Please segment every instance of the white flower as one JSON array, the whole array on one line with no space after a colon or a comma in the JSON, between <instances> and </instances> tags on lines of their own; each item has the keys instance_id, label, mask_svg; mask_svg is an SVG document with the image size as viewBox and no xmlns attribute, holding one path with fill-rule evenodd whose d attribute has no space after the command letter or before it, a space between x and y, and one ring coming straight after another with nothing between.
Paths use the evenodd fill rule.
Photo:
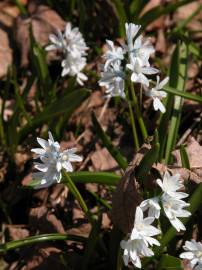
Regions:
<instances>
[{"instance_id":1,"label":"white flower","mask_svg":"<svg viewBox=\"0 0 202 270\"><path fill-rule=\"evenodd\" d=\"M83 81L85 81L87 80L87 76L83 73L81 71L84 67L86 64L86 58L84 57L75 57L70 54L67 54L66 58L63 60L61 64L63 68L61 76L63 77L64 76L68 74L68 75L72 76L76 76L76 78L77 82L81 85L83 85Z\"/></svg>"},{"instance_id":2,"label":"white flower","mask_svg":"<svg viewBox=\"0 0 202 270\"><path fill-rule=\"evenodd\" d=\"M159 185L164 193L167 194L172 197L176 199L180 199L188 197L188 194L186 193L180 192L176 190L183 188L182 180L181 182L180 179L180 174L176 174L172 176L170 175L168 171L166 171L163 178L163 181L160 180L162 179L158 179L156 180L158 185Z\"/></svg>"},{"instance_id":3,"label":"white flower","mask_svg":"<svg viewBox=\"0 0 202 270\"><path fill-rule=\"evenodd\" d=\"M137 58L138 59L132 59L132 61L131 63L126 65L126 67L132 71L131 80L133 82L141 83L142 84L148 87L149 85L149 81L147 77L144 75L150 75L155 74L159 72L158 69L151 67L146 66L142 66L142 62Z\"/></svg>"},{"instance_id":4,"label":"white flower","mask_svg":"<svg viewBox=\"0 0 202 270\"><path fill-rule=\"evenodd\" d=\"M134 48L133 44L133 40L137 34L141 27L140 25L136 25L132 23L125 23L126 34L127 44L126 48L129 53L132 52L133 48Z\"/></svg>"},{"instance_id":5,"label":"white flower","mask_svg":"<svg viewBox=\"0 0 202 270\"><path fill-rule=\"evenodd\" d=\"M147 87L145 90L145 92L146 96L151 97L153 100L153 106L155 111L159 110L163 113L165 113L165 107L161 101L161 99L166 97L167 95L168 94L164 91L159 91L164 87L162 86L166 85L169 79L169 77L167 77L162 81L160 83L160 78L161 77L157 76L157 82L155 87L153 87L150 91Z\"/></svg>"},{"instance_id":6,"label":"white flower","mask_svg":"<svg viewBox=\"0 0 202 270\"><path fill-rule=\"evenodd\" d=\"M99 84L100 86L104 86L107 90L106 91L108 97L121 96L119 97L125 98L124 85L125 87L124 78L124 74L122 70L121 66L119 62L111 63L111 64L106 71L105 69L101 74L101 79L99 80Z\"/></svg>"},{"instance_id":7,"label":"white flower","mask_svg":"<svg viewBox=\"0 0 202 270\"><path fill-rule=\"evenodd\" d=\"M180 254L180 258L186 259L190 261L190 267L194 269L192 270L201 270L202 268L202 243L198 242L197 242L193 239L190 241L186 241L184 246L183 247L186 252Z\"/></svg>"},{"instance_id":8,"label":"white flower","mask_svg":"<svg viewBox=\"0 0 202 270\"><path fill-rule=\"evenodd\" d=\"M128 239L127 241L123 240L121 241L120 245L122 249L124 249L123 257L124 263L127 266L130 261L132 262L135 267L140 268L141 268L141 263L140 256L145 256L150 257L154 255L153 251L149 248L147 246L142 240L138 239Z\"/></svg>"},{"instance_id":9,"label":"white flower","mask_svg":"<svg viewBox=\"0 0 202 270\"><path fill-rule=\"evenodd\" d=\"M62 76L68 75L77 77L77 82L81 85L83 85L83 81L87 80L87 77L80 71L85 67L86 63L86 51L88 48L86 44L82 35L77 27L73 28L72 29L71 23L67 23L65 29L64 34L57 30L57 35L50 34L49 38L52 44L48 45L46 48L47 51L53 50L57 49L63 52L64 58L61 64L63 68L62 72Z\"/></svg>"},{"instance_id":10,"label":"white flower","mask_svg":"<svg viewBox=\"0 0 202 270\"><path fill-rule=\"evenodd\" d=\"M37 154L36 158L40 158L41 162L42 163L36 162L35 163L35 168L41 172L39 172L33 173L33 177L37 179L41 179L41 183L42 187L46 187L56 182L60 182L62 176L61 175L61 171L63 167L67 172L72 172L73 170L71 163L72 162L82 161L81 157L75 154L76 150L76 148L68 149L63 151L63 153L60 149L60 146L58 142L55 142L51 133L50 131L49 133L49 138L47 141L43 139L39 138L37 138L38 143L43 147L41 148L35 148L31 150L33 152Z\"/></svg>"},{"instance_id":11,"label":"white flower","mask_svg":"<svg viewBox=\"0 0 202 270\"><path fill-rule=\"evenodd\" d=\"M185 207L189 206L189 203L187 203L182 200L172 197L165 193L164 193L161 198L162 203L164 211L169 220L173 226L178 232L181 230L186 230L185 226L183 224L178 218L179 217L188 217L192 214L188 211L183 209Z\"/></svg>"},{"instance_id":12,"label":"white flower","mask_svg":"<svg viewBox=\"0 0 202 270\"><path fill-rule=\"evenodd\" d=\"M130 58L135 60L135 58L139 60L142 66L150 66L149 59L150 55L155 52L154 47L150 44L149 40L145 40L147 41L143 42L143 36L141 35L135 39L132 50L130 52Z\"/></svg>"},{"instance_id":13,"label":"white flower","mask_svg":"<svg viewBox=\"0 0 202 270\"><path fill-rule=\"evenodd\" d=\"M122 240L120 244L122 249L124 249L123 259L125 265L129 265L128 264L130 260L133 264L133 265L139 268L141 268L141 264L140 257L147 256L149 257L154 255L153 251L149 248L149 245L153 246L154 245L160 245L160 243L155 239L151 237L160 233L160 230L157 229L153 226L151 224L154 220L154 218L152 217L143 218L143 213L141 208L137 206L135 216L134 227L131 234L130 235L129 239L127 240L128 241Z\"/></svg>"},{"instance_id":14,"label":"white flower","mask_svg":"<svg viewBox=\"0 0 202 270\"><path fill-rule=\"evenodd\" d=\"M160 245L160 243L155 239L151 237L160 234L161 232L161 231L150 224L156 219L153 217L148 217L144 218L142 209L139 207L136 208L136 209L134 225L131 235L131 239L142 239L148 246L148 244L152 246L153 244L158 245Z\"/></svg>"},{"instance_id":15,"label":"white flower","mask_svg":"<svg viewBox=\"0 0 202 270\"><path fill-rule=\"evenodd\" d=\"M156 217L154 218L158 219L160 215L161 206L160 208L159 201L159 197L153 197L155 198L148 199L141 202L140 206L143 211L149 210L148 211L148 216L151 217Z\"/></svg>"},{"instance_id":16,"label":"white flower","mask_svg":"<svg viewBox=\"0 0 202 270\"><path fill-rule=\"evenodd\" d=\"M147 40L143 42L143 37L144 36L140 35L137 37L136 38L137 34L141 27L140 25L136 25L132 23L128 24L128 23L125 24L126 32L127 44L128 45L124 46L126 51L130 54L129 55L130 62L138 60L141 64L143 66L150 66L149 62L149 58L151 54L155 52L154 48L153 47L150 43L149 40Z\"/></svg>"},{"instance_id":17,"label":"white flower","mask_svg":"<svg viewBox=\"0 0 202 270\"><path fill-rule=\"evenodd\" d=\"M114 45L113 41L109 40L106 40L108 48L107 52L103 56L106 60L105 64L104 69L107 69L110 64L116 62L116 61L120 61L124 59L124 52L122 48L118 46L116 48Z\"/></svg>"},{"instance_id":18,"label":"white flower","mask_svg":"<svg viewBox=\"0 0 202 270\"><path fill-rule=\"evenodd\" d=\"M66 43L63 35L61 31L59 30L57 30L57 34L51 34L49 35L49 39L51 43L50 45L46 46L45 50L47 51L54 50L60 50L64 52L65 52L66 48Z\"/></svg>"},{"instance_id":19,"label":"white flower","mask_svg":"<svg viewBox=\"0 0 202 270\"><path fill-rule=\"evenodd\" d=\"M86 55L86 51L88 48L81 33L77 27L73 28L72 29L71 23L67 23L66 26L64 35L66 42L66 50L70 53L75 57L83 55Z\"/></svg>"}]
</instances>

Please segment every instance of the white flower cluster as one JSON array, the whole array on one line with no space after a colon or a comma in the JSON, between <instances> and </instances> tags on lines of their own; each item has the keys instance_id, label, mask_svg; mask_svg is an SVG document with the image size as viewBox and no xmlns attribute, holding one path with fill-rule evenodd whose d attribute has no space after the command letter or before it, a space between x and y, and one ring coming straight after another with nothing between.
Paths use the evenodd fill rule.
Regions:
<instances>
[{"instance_id":1,"label":"white flower cluster","mask_svg":"<svg viewBox=\"0 0 202 270\"><path fill-rule=\"evenodd\" d=\"M183 247L186 252L180 254L180 258L186 259L190 261L189 266L194 270L201 270L202 268L202 243L198 242L197 242L193 239L190 241L186 241L184 246Z\"/></svg>"},{"instance_id":2,"label":"white flower cluster","mask_svg":"<svg viewBox=\"0 0 202 270\"><path fill-rule=\"evenodd\" d=\"M53 34L52 33L49 37L51 44L46 47L47 52L48 51L53 50L58 50L63 53L64 57L61 64L63 69L61 75L64 76L68 74L71 76L76 76L76 78L77 82L81 85L83 85L83 81L87 81L87 76L83 73L80 71L85 67L86 63L86 51L88 48L82 35L77 27L73 28L72 29L71 23L67 23L65 29L64 33L58 30L57 35Z\"/></svg>"},{"instance_id":3,"label":"white flower cluster","mask_svg":"<svg viewBox=\"0 0 202 270\"><path fill-rule=\"evenodd\" d=\"M161 231L150 224L154 221L155 218L150 216L146 218L143 218L143 212L141 208L137 207L136 209L134 225L133 229L128 240L122 240L120 244L122 249L124 249L123 259L125 265L129 265L128 264L130 260L133 264L133 265L139 268L141 268L141 262L140 257L144 257L145 256L149 257L154 255L153 251L148 247L150 246L157 245L159 246L160 244L156 239L152 237L161 233Z\"/></svg>"},{"instance_id":4,"label":"white flower cluster","mask_svg":"<svg viewBox=\"0 0 202 270\"><path fill-rule=\"evenodd\" d=\"M144 200L136 210L135 220L133 229L128 240L121 242L121 246L124 250L123 258L126 266L130 260L136 267L141 268L141 264L140 257L149 256L147 257L153 256L153 251L149 247L149 245L160 245L160 243L155 239L151 237L160 233L160 231L154 227L150 225L154 220L160 217L161 203L165 214L168 218L174 228L178 231L186 229L182 222L177 218L182 217L187 217L191 215L189 211L182 209L190 205L182 200L182 199L188 196L188 194L177 191L183 187L183 185L180 180L180 175L178 174L172 176L167 172L164 173L163 181L157 178L157 183L161 188L163 192L160 196ZM143 213L148 210L148 217L143 220Z\"/></svg>"},{"instance_id":5,"label":"white flower cluster","mask_svg":"<svg viewBox=\"0 0 202 270\"><path fill-rule=\"evenodd\" d=\"M149 209L149 213L154 215L158 219L160 215L161 206L160 205L161 203L165 214L168 218L173 227L179 232L181 230L186 230L185 226L183 224L178 218L181 217L188 217L192 214L188 211L183 209L186 207L190 205L182 200L183 199L189 196L188 195L187 193L177 191L183 187L183 185L180 180L180 175L176 174L172 176L167 172L165 172L162 182L160 179L157 179L157 183L161 188L163 192L164 193L160 196L156 197L143 201L140 206L144 211Z\"/></svg>"},{"instance_id":6,"label":"white flower cluster","mask_svg":"<svg viewBox=\"0 0 202 270\"><path fill-rule=\"evenodd\" d=\"M108 48L107 52L103 56L106 60L101 77L99 81L99 85L106 87L106 92L108 97L119 96L125 99L125 81L127 78L127 70L130 71L130 80L136 83L140 83L145 91L145 94L153 99L153 105L155 110L159 110L163 113L165 112L165 108L161 100L162 98L166 97L166 92L160 90L168 83L168 77L161 82L159 76L157 76L157 81L156 86L149 90L149 85L150 81L146 76L156 74L160 71L159 70L150 66L149 59L150 55L155 52L153 47L148 40L144 41L142 35L137 36L141 26L130 23L125 24L126 33L126 37L127 43L123 47L114 45L113 41L107 40L107 44ZM122 67L124 63L125 67Z\"/></svg>"},{"instance_id":7,"label":"white flower cluster","mask_svg":"<svg viewBox=\"0 0 202 270\"><path fill-rule=\"evenodd\" d=\"M75 153L77 149L75 148L69 149L62 151L61 151L59 143L53 139L51 132L49 132L49 138L47 141L41 138L37 138L38 143L39 143L42 148L35 148L30 150L38 155L35 157L41 159L41 163L37 162L35 162L35 168L41 172L39 172L33 173L33 178L36 179L40 179L41 181L40 185L35 188L47 187L53 184L54 183L58 183L62 180L61 179L62 176L61 171L63 167L67 172L72 172L73 170L73 166L72 168L71 162L78 162L83 161L81 157L75 154Z\"/></svg>"}]
</instances>

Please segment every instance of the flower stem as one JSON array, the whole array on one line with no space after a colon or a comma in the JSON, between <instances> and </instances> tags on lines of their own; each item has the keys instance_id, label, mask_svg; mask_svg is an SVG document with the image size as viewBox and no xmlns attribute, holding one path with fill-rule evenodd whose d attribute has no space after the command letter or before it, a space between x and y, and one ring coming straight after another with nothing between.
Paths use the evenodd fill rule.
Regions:
<instances>
[{"instance_id":1,"label":"flower stem","mask_svg":"<svg viewBox=\"0 0 202 270\"><path fill-rule=\"evenodd\" d=\"M146 139L148 135L147 130L144 123L140 110L138 104L137 98L135 92L134 86L132 82L131 83L131 92L133 100L134 107L136 116L137 116L137 118L141 131L144 141Z\"/></svg>"},{"instance_id":2,"label":"flower stem","mask_svg":"<svg viewBox=\"0 0 202 270\"><path fill-rule=\"evenodd\" d=\"M137 134L136 126L135 125L135 121L132 108L131 103L128 99L128 104L130 116L130 119L132 127L133 134L134 140L134 144L137 151L139 148L139 142Z\"/></svg>"},{"instance_id":3,"label":"flower stem","mask_svg":"<svg viewBox=\"0 0 202 270\"><path fill-rule=\"evenodd\" d=\"M64 169L63 171L63 175L66 179L67 181L66 183L69 189L72 193L74 196L78 201L82 209L88 218L91 223L93 224L93 219L87 206L82 196L74 183L68 174Z\"/></svg>"}]
</instances>

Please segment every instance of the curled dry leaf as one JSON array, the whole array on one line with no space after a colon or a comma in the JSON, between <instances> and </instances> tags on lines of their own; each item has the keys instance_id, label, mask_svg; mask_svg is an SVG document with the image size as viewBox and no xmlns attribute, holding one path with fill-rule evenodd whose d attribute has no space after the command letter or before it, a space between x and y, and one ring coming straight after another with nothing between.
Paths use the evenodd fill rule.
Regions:
<instances>
[{"instance_id":1,"label":"curled dry leaf","mask_svg":"<svg viewBox=\"0 0 202 270\"><path fill-rule=\"evenodd\" d=\"M16 33L16 39L21 51L21 66L26 66L28 63L28 55L30 46L29 41L29 30L31 26L33 34L33 35L35 39L40 45L44 46L48 44L49 42L49 35L57 30L63 30L65 25L65 23L59 15L53 10L46 6L42 5L38 5L34 10L30 18L26 19L19 17L18 18L16 24L17 22ZM53 54L49 54L49 60L53 58Z\"/></svg>"},{"instance_id":2,"label":"curled dry leaf","mask_svg":"<svg viewBox=\"0 0 202 270\"><path fill-rule=\"evenodd\" d=\"M6 75L8 68L12 63L12 58L13 60L12 54L12 50L11 50L8 36L8 32L7 34L3 29L0 28L0 38L1 42L0 43L0 78L1 78Z\"/></svg>"},{"instance_id":3,"label":"curled dry leaf","mask_svg":"<svg viewBox=\"0 0 202 270\"><path fill-rule=\"evenodd\" d=\"M133 161L129 165L124 175L121 179L113 195L112 200L112 209L109 215L112 221L119 229L125 233L130 233L133 227L135 214L135 210L142 200L142 197L140 192L138 183L135 177L135 169L139 164L146 152L151 148L150 144L144 144L140 149L135 155Z\"/></svg>"},{"instance_id":4,"label":"curled dry leaf","mask_svg":"<svg viewBox=\"0 0 202 270\"><path fill-rule=\"evenodd\" d=\"M113 195L112 202L112 209L110 213L110 216L113 222L119 229L125 233L127 233L131 232L134 223L135 211L136 207L139 205L142 200L142 198L138 189L138 184L135 178L135 176L134 172L135 166L130 166L126 171L124 176L121 179L118 185L116 190Z\"/></svg>"}]
</instances>

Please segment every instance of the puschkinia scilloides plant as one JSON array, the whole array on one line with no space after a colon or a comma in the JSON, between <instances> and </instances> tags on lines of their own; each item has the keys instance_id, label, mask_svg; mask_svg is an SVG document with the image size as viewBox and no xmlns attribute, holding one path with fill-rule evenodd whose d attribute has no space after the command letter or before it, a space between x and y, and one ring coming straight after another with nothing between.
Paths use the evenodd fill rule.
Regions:
<instances>
[{"instance_id":1,"label":"puschkinia scilloides plant","mask_svg":"<svg viewBox=\"0 0 202 270\"><path fill-rule=\"evenodd\" d=\"M141 27L131 23L125 24L126 36L126 42L120 46L116 46L113 41L107 40L108 49L104 55L105 62L99 83L106 88L106 96L110 98L118 95L128 103L136 150L139 146L137 131L135 125L134 116L136 117L144 140L147 136L147 131L143 121L138 100L136 96L136 91L143 91L144 94L152 99L154 110L163 113L167 110L161 100L166 97L166 93L162 90L167 83L169 78L165 77L161 82L158 69L151 66L149 58L155 51L149 40L145 40L139 33ZM180 174L171 175L166 171L162 179L157 179L156 182L160 189L158 193L155 197L145 199L134 209L135 213L134 225L131 232L125 239L120 242L120 246L123 251L123 260L125 265L132 264L138 268L142 268L142 259L145 257L151 257L155 255L155 250L152 246L161 246L160 236L161 232L160 223L160 218L163 214L175 229L178 232L187 230L181 219L188 217L192 214L186 209L191 205L183 200L188 197L187 193L180 191L183 187ZM33 172L33 178L40 181L36 188L44 188L54 184L60 183L63 177L67 179L70 190L79 202L83 210L88 217L90 222L94 225L94 221L82 197L68 174L73 171L72 162L79 162L83 159L76 153L76 148L69 149L62 151L59 143L54 140L50 131L48 141L41 138L36 138L42 148L31 149L37 156L40 162L35 162L35 167L39 172ZM57 50L62 53L64 58L62 61L62 76L68 75L75 76L78 83L82 85L87 78L81 71L84 67L86 63L86 55L87 47L82 35L77 28L72 28L70 23L68 23L63 34L59 30L57 35L50 35L51 44L46 47L46 50ZM193 240L187 241L183 247L185 251L179 257L190 260L190 266L197 270L201 269L202 263L202 244ZM150 80L155 74L156 82Z\"/></svg>"},{"instance_id":2,"label":"puschkinia scilloides plant","mask_svg":"<svg viewBox=\"0 0 202 270\"><path fill-rule=\"evenodd\" d=\"M46 47L47 52L48 51L52 50L56 50L60 52L64 58L63 59L61 63L62 69L63 67L61 76L67 76L65 75L76 76L77 83L81 85L85 84L83 82L87 80L87 76L83 73L80 71L84 68L86 64L86 50L87 52L88 48L86 45L85 41L81 33L77 27L73 28L72 29L71 23L67 23L63 34L61 31L57 30L57 34L51 34L49 37L51 44Z\"/></svg>"},{"instance_id":3,"label":"puschkinia scilloides plant","mask_svg":"<svg viewBox=\"0 0 202 270\"><path fill-rule=\"evenodd\" d=\"M140 258L153 256L154 254L152 250L148 247L155 245L161 245L158 241L151 237L160 234L160 230L151 225L154 221L159 219L161 214L164 214L168 219L172 225L178 232L181 230L186 230L184 224L178 219L184 217L188 217L192 214L184 208L190 205L181 199L188 197L187 193L182 192L178 191L183 187L183 185L180 180L180 175L178 174L172 176L166 171L163 178L163 181L159 179L156 180L157 184L161 187L162 193L155 197L143 201L136 209L135 219L134 224L132 231L127 240L121 240L121 248L124 249L123 259L126 266L131 261L134 266L141 269L141 262ZM147 213L148 217L144 218L144 213Z\"/></svg>"},{"instance_id":4,"label":"puschkinia scilloides plant","mask_svg":"<svg viewBox=\"0 0 202 270\"><path fill-rule=\"evenodd\" d=\"M62 178L62 174L61 172L63 168L67 172L72 172L73 168L71 162L78 162L82 161L82 157L74 153L78 150L75 148L68 149L61 152L60 144L56 140L55 142L52 135L49 131L49 139L45 140L41 138L37 138L37 142L39 143L42 148L34 148L30 150L38 155L35 157L42 162L34 162L35 168L41 172L33 172L33 178L40 180L40 184L34 188L44 188L49 186L55 183L60 183Z\"/></svg>"},{"instance_id":5,"label":"puschkinia scilloides plant","mask_svg":"<svg viewBox=\"0 0 202 270\"><path fill-rule=\"evenodd\" d=\"M153 75L159 73L158 69L151 66L149 61L150 55L154 53L155 51L153 47L148 40L144 40L142 35L137 35L141 27L140 25L136 25L132 23L125 23L126 36L126 43L121 46L115 46L113 41L109 40L105 41L107 42L108 49L104 56L105 62L99 83L101 87L102 86L106 87L106 92L109 97L119 96L123 98L127 98L127 88L133 83L139 83L144 90L145 94L153 99L153 106L155 110L159 110L163 113L165 112L165 108L161 100L162 98L166 97L166 93L160 90L168 83L168 76L162 81L160 83L160 78L158 75L156 84L150 89L150 80L147 75Z\"/></svg>"}]
</instances>

